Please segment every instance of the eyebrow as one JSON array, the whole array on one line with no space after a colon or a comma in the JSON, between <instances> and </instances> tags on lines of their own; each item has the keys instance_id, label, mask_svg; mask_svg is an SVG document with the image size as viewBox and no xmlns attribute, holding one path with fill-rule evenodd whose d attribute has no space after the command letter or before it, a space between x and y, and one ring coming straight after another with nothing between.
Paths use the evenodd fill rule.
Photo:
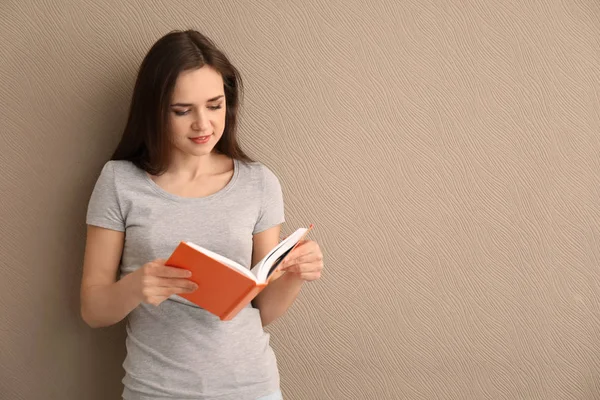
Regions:
<instances>
[{"instance_id":1,"label":"eyebrow","mask_svg":"<svg viewBox=\"0 0 600 400\"><path fill-rule=\"evenodd\" d=\"M173 103L175 104L171 104L171 107L190 107L194 105L195 104L189 103ZM218 95L220 96L216 96L207 100L207 102L212 102L220 99L224 97L224 95Z\"/></svg>"}]
</instances>

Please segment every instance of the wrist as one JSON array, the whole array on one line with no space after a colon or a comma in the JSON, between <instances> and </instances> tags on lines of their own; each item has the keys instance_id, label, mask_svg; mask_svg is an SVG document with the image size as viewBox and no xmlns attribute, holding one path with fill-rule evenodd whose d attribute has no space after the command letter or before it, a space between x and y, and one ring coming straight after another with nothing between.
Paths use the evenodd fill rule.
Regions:
<instances>
[{"instance_id":1,"label":"wrist","mask_svg":"<svg viewBox=\"0 0 600 400\"><path fill-rule=\"evenodd\" d=\"M134 306L134 307L140 304L143 300L143 294L136 278L136 271L128 274L119 280L117 284L120 288L121 296L127 300L126 302Z\"/></svg>"}]
</instances>

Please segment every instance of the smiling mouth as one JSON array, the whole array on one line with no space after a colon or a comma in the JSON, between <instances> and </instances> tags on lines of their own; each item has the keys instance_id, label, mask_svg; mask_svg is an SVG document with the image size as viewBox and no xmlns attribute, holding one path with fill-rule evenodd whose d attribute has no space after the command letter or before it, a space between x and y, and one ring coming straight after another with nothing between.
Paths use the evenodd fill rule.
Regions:
<instances>
[{"instance_id":1,"label":"smiling mouth","mask_svg":"<svg viewBox=\"0 0 600 400\"><path fill-rule=\"evenodd\" d=\"M191 138L189 139L191 140L195 143L200 144L208 142L212 135L206 135L204 136L199 136Z\"/></svg>"}]
</instances>

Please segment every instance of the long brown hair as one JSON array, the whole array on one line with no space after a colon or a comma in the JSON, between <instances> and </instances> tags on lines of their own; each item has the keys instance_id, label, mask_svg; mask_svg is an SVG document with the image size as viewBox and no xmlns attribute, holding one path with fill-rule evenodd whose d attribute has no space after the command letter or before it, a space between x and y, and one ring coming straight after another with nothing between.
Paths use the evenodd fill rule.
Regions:
<instances>
[{"instance_id":1,"label":"long brown hair","mask_svg":"<svg viewBox=\"0 0 600 400\"><path fill-rule=\"evenodd\" d=\"M165 171L170 161L171 149L171 142L167 128L169 106L177 78L182 71L200 68L207 65L219 72L223 78L226 103L226 112L224 133L215 146L215 150L232 158L244 161L252 161L242 150L237 141L237 124L239 104L243 89L240 74L222 51L206 36L194 30L185 31L172 31L157 40L147 53L140 66L133 92L127 122L121 139L112 157L113 160L129 160L152 175L160 175Z\"/></svg>"}]
</instances>

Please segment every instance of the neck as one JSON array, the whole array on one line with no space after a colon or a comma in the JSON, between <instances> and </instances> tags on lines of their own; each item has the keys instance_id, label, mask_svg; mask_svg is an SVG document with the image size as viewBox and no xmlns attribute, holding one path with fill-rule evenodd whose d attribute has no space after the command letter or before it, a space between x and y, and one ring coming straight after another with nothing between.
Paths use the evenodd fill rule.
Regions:
<instances>
[{"instance_id":1,"label":"neck","mask_svg":"<svg viewBox=\"0 0 600 400\"><path fill-rule=\"evenodd\" d=\"M217 161L220 156L214 153L210 153L202 156L192 156L176 153L173 157L167 171L168 174L177 175L183 178L192 180L198 177L214 173L217 165Z\"/></svg>"}]
</instances>

